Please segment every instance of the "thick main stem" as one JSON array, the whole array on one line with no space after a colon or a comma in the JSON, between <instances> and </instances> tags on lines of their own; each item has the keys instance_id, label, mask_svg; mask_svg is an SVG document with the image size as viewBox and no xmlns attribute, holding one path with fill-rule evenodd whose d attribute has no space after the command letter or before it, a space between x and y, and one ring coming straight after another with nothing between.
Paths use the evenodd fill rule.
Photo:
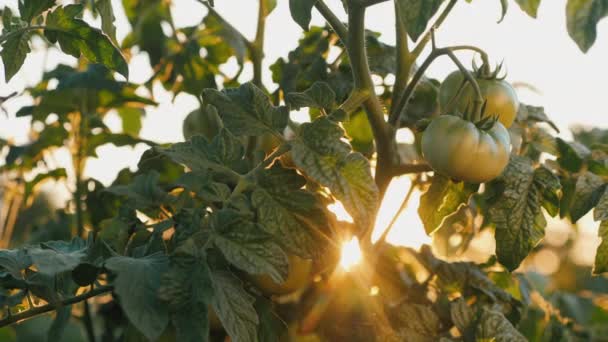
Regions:
<instances>
[{"instance_id":1,"label":"thick main stem","mask_svg":"<svg viewBox=\"0 0 608 342\"><path fill-rule=\"evenodd\" d=\"M353 74L355 90L369 91L369 97L364 103L364 107L374 135L377 155L377 162L375 180L381 194L383 194L391 179L391 174L390 169L395 163L393 159L395 155L390 132L388 126L384 120L384 112L381 104L374 91L374 87L368 62L365 40L365 7L354 1L350 1L348 21L347 50Z\"/></svg>"}]
</instances>

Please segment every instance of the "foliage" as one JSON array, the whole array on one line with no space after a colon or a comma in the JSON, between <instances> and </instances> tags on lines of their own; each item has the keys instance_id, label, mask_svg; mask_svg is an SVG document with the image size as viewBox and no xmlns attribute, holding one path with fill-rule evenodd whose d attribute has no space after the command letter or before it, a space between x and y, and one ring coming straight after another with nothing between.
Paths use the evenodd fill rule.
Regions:
<instances>
[{"instance_id":1,"label":"foliage","mask_svg":"<svg viewBox=\"0 0 608 342\"><path fill-rule=\"evenodd\" d=\"M518 341L597 340L608 320L605 302L584 295L606 296L605 278L586 275L581 286L564 286L565 291L547 289L545 277L526 271L526 262L542 247L548 215L576 222L592 212L601 239L592 273L608 272L608 131L575 129L572 142L554 136L555 125L541 107L522 104L509 131L512 148L509 163L499 176L480 184L461 182L429 167L420 153L420 146L396 142L396 130L409 130L418 138L439 112L439 81L424 77L426 69L442 54L451 57L473 90L478 83L452 54L457 49L470 49L487 61L487 54L477 47L433 47L426 60L420 54L457 1L396 0L397 47L382 43L379 34L365 29L365 9L383 0L342 0L350 22L345 26L321 0L289 0L290 15L305 31L296 48L270 66L274 92L262 83L265 24L277 1L259 0L258 33L251 42L213 8L213 1L198 1L206 14L198 25L176 28L173 22L170 1L121 1L132 31L118 43L114 22L116 9L109 0L84 1L66 5L50 0L18 0L18 9L2 8L1 56L7 83L24 65L33 39L77 58L77 63L43 71L40 81L24 90L34 103L23 107L14 115L32 119L32 143L19 145L0 139L2 185L2 244L0 251L0 339L82 340L73 324L81 321L89 341L223 341L289 341L307 337L330 341ZM435 245L461 237L456 249L465 250L482 229L494 232L496 255L483 263L453 260L454 253L434 254L427 245L417 251L370 239L378 211L391 179L406 175L413 182L401 208L405 208L414 190L424 192L417 212ZM155 83L175 95L188 94L200 101L199 115L212 115L213 128L192 126L184 142L162 145L139 137L146 109L157 104L150 94ZM105 143L120 146L148 145L135 171L123 169L108 187L84 173L87 163ZM608 12L606 0L567 1L567 31L583 52L596 41L596 25ZM297 271L290 262L296 256L313 262L313 275L292 294L270 295L258 286L260 276L279 285ZM65 182L73 197L56 212L45 204L40 185L49 180ZM365 259L348 272L339 264L342 243L358 237ZM128 65L136 53L146 54L154 74L143 84L130 83ZM462 119L473 121L481 135L496 125L493 116L476 121L465 112ZM340 202L353 220L341 222L327 206ZM535 18L540 1L516 0L520 8ZM51 160L54 150L68 151L72 165L58 165ZM103 121L111 113L122 119L122 131L112 131ZM328 22L326 27L310 27L312 11L317 9ZM300 109L310 113L310 122L295 123L289 114ZM477 91L472 112L481 118L483 97ZM224 74L224 66L235 61L239 70L233 75ZM568 273L582 274L574 265L559 270L571 281ZM100 29L85 21L90 14L100 18ZM509 2L501 0L503 18ZM483 166L496 162L490 156Z\"/></svg>"}]
</instances>

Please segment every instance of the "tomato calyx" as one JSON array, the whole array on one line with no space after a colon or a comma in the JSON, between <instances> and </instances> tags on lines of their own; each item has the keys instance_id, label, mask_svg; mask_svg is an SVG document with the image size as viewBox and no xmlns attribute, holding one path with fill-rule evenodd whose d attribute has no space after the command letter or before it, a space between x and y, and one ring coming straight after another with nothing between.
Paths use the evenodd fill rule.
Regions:
<instances>
[{"instance_id":1,"label":"tomato calyx","mask_svg":"<svg viewBox=\"0 0 608 342\"><path fill-rule=\"evenodd\" d=\"M506 79L507 74L506 71L503 75L499 76L502 70L504 65L504 60L497 64L495 70L492 70L489 64L485 62L479 67L473 58L472 65L473 71L477 79L492 80L502 81Z\"/></svg>"}]
</instances>

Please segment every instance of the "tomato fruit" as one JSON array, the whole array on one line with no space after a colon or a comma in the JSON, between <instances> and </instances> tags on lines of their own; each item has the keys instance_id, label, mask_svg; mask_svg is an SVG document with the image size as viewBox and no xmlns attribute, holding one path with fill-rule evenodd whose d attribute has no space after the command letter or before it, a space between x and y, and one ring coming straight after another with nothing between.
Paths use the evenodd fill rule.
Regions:
<instances>
[{"instance_id":1,"label":"tomato fruit","mask_svg":"<svg viewBox=\"0 0 608 342\"><path fill-rule=\"evenodd\" d=\"M474 123L452 115L443 115L433 119L423 133L422 140L422 154L434 171L457 180L473 183L480 183L489 181L499 176L508 164L510 152L510 138L507 129L498 121L487 130L480 129Z\"/></svg>"},{"instance_id":2,"label":"tomato fruit","mask_svg":"<svg viewBox=\"0 0 608 342\"><path fill-rule=\"evenodd\" d=\"M221 129L223 125L222 121L218 114L216 109L212 106L208 105L203 109L197 109L189 113L183 123L182 129L183 135L186 140L190 139L194 135L203 135L209 140L213 139Z\"/></svg>"},{"instance_id":3,"label":"tomato fruit","mask_svg":"<svg viewBox=\"0 0 608 342\"><path fill-rule=\"evenodd\" d=\"M488 116L498 116L498 120L507 128L511 126L516 117L519 106L519 102L515 91L511 85L503 80L492 78L486 78L479 76L476 80L480 88L483 97L486 102L486 108L483 117ZM457 93L462 84L464 75L458 70L448 75L441 85L439 92L439 102L443 113L450 101ZM460 112L464 112L468 106L473 104L476 96L473 87L467 82L463 88L458 98L454 99L454 106L452 109Z\"/></svg>"},{"instance_id":4,"label":"tomato fruit","mask_svg":"<svg viewBox=\"0 0 608 342\"><path fill-rule=\"evenodd\" d=\"M257 275L252 278L253 283L266 295L283 295L292 293L308 284L312 278L313 270L312 260L301 258L295 255L289 255L289 272L288 276L284 282L279 284L272 280L271 276L265 275Z\"/></svg>"}]
</instances>

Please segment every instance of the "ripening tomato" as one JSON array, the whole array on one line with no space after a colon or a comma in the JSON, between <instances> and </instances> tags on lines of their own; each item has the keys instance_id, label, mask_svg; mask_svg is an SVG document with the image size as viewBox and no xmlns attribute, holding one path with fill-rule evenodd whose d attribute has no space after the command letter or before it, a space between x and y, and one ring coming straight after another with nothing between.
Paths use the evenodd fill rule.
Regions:
<instances>
[{"instance_id":1,"label":"ripening tomato","mask_svg":"<svg viewBox=\"0 0 608 342\"><path fill-rule=\"evenodd\" d=\"M485 111L482 116L498 116L499 121L507 128L511 126L516 117L519 106L519 102L515 91L511 85L503 80L493 78L475 77L480 89L484 100L487 101ZM448 75L441 85L439 93L439 101L442 112L447 109L446 107L450 101L457 93L461 85L464 78L463 74L458 70ZM468 106L473 104L476 96L473 87L467 82L463 88L458 98L454 100L453 110L464 112Z\"/></svg>"},{"instance_id":2,"label":"ripening tomato","mask_svg":"<svg viewBox=\"0 0 608 342\"><path fill-rule=\"evenodd\" d=\"M253 282L265 295L283 295L291 293L304 287L311 281L313 273L313 265L312 260L301 258L295 255L289 255L289 275L283 283L276 283L269 275L258 275L251 278Z\"/></svg>"},{"instance_id":3,"label":"ripening tomato","mask_svg":"<svg viewBox=\"0 0 608 342\"><path fill-rule=\"evenodd\" d=\"M189 113L183 123L182 130L184 138L188 140L194 135L202 135L209 140L213 139L221 129L223 125L222 121L218 114L216 109L212 106L208 105L203 110L197 109Z\"/></svg>"},{"instance_id":4,"label":"ripening tomato","mask_svg":"<svg viewBox=\"0 0 608 342\"><path fill-rule=\"evenodd\" d=\"M489 181L499 176L508 164L510 152L510 139L508 131L500 122L496 122L492 127L486 130L479 128L473 123L452 115L443 115L433 119L423 133L422 140L422 154L434 171L457 180L473 183L480 183Z\"/></svg>"}]
</instances>

